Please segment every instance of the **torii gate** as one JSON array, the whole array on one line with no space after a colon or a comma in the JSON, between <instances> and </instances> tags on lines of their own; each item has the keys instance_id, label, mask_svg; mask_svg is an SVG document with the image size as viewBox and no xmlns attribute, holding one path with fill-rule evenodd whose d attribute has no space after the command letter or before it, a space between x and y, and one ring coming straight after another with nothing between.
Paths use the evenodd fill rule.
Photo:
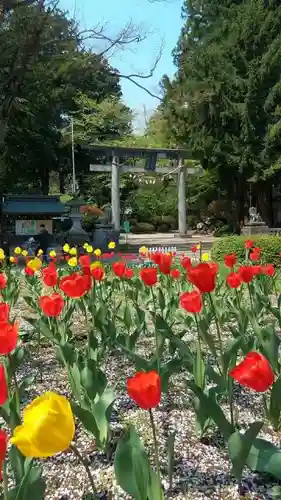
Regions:
<instances>
[{"instance_id":1,"label":"torii gate","mask_svg":"<svg viewBox=\"0 0 281 500\"><path fill-rule=\"evenodd\" d=\"M185 235L187 230L186 213L186 191L185 187L187 174L195 173L199 171L199 167L189 167L184 165L184 159L191 159L191 154L188 150L178 149L138 148L106 146L91 146L90 149L95 151L95 153L103 157L112 157L112 164L90 164L90 171L103 173L110 172L112 177L111 186L112 221L115 229L120 231L120 174L126 172L136 173L140 174L151 173L169 175L178 174L178 227L180 235ZM146 159L146 167L123 164L120 163L120 159L135 157L141 157ZM168 159L174 163L173 168L169 167L156 167L157 159L164 159Z\"/></svg>"}]
</instances>

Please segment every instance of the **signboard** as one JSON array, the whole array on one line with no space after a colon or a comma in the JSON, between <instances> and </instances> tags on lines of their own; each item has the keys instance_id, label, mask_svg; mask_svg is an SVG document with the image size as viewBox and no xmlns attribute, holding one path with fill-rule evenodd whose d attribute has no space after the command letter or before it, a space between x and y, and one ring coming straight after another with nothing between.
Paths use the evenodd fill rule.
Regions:
<instances>
[{"instance_id":1,"label":"signboard","mask_svg":"<svg viewBox=\"0 0 281 500\"><path fill-rule=\"evenodd\" d=\"M33 236L39 233L40 231L40 224L44 224L49 233L52 234L52 220L16 220L15 229L16 235L25 236Z\"/></svg>"}]
</instances>

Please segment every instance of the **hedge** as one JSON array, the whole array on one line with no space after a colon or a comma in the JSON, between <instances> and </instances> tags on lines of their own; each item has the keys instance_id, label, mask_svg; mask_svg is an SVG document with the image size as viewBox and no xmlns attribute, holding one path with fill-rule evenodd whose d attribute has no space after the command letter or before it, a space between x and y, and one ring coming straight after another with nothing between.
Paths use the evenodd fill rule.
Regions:
<instances>
[{"instance_id":1,"label":"hedge","mask_svg":"<svg viewBox=\"0 0 281 500\"><path fill-rule=\"evenodd\" d=\"M249 237L241 236L231 236L218 239L213 245L211 251L212 259L217 262L223 262L225 254L236 253L238 260L242 262L245 260L245 242L249 239L253 241L255 246L261 248L262 254L262 263L272 263L275 265L281 265L281 257L278 255L281 251L281 237L275 236L258 235Z\"/></svg>"}]
</instances>

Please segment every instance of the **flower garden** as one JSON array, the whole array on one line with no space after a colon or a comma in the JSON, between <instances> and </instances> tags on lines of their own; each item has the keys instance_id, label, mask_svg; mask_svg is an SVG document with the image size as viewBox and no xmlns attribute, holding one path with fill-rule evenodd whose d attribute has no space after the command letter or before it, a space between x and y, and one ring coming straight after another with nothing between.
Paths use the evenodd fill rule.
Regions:
<instances>
[{"instance_id":1,"label":"flower garden","mask_svg":"<svg viewBox=\"0 0 281 500\"><path fill-rule=\"evenodd\" d=\"M229 499L242 498L281 498L281 458L280 439L281 417L281 366L279 356L281 318L278 267L264 260L262 250L252 241L245 241L243 260L234 253L224 255L224 264L213 262L195 247L191 257L159 252L149 255L144 247L139 250L147 265L133 270L121 256L113 263L107 263L115 244L109 244L109 254L105 255L85 243L83 254L77 256L77 249L65 245L62 263L53 251L48 264L42 262L41 255L30 257L18 247L8 261L0 249L1 270L0 277L1 300L0 305L0 449L2 496L4 500L77 499L122 499L151 500L195 498Z\"/></svg>"}]
</instances>

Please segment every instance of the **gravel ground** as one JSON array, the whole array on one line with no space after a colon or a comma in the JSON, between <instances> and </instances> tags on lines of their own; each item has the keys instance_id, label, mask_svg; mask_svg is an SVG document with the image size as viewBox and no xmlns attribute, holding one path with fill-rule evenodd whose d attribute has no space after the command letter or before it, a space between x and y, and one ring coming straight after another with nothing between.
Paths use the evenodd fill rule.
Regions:
<instances>
[{"instance_id":1,"label":"gravel ground","mask_svg":"<svg viewBox=\"0 0 281 500\"><path fill-rule=\"evenodd\" d=\"M271 487L278 483L268 476L264 476L245 470L240 494L235 482L227 456L226 446L221 436L213 430L200 442L196 435L195 426L190 394L186 390L182 374L172 377L169 394L162 397L161 403L155 411L155 418L157 426L160 452L160 462L164 486L166 491L165 498L178 499L193 499L234 500L241 498L264 500L271 498L270 491ZM115 383L118 379L118 392L120 396L115 405L111 423L113 440L111 456L107 457L102 453L95 450L95 441L77 424L76 443L83 457L87 459L98 489L100 499L108 500L129 499L116 484L113 471L114 443L120 434L124 424L129 422L135 425L148 451L152 453L152 436L149 425L148 413L138 408L128 397L125 390L125 380L132 372L132 368L121 354L108 359L104 368L110 381ZM43 461L44 475L47 482L46 500L82 500L85 494L90 491L88 480L85 471L70 451ZM26 363L19 373L20 378L25 375L35 375L36 379L34 384L29 390L26 403L42 392L52 390L69 397L69 389L66 374L56 360L53 349L47 346L41 347L39 359L42 378L34 361ZM260 417L260 396L239 387L236 391L235 398L241 421L246 425ZM167 462L165 452L169 432L175 432L175 459L173 487L169 491L167 473ZM278 443L278 437L269 426L260 436ZM22 316L26 316L28 312L25 305L20 301L18 307ZM77 332L83 333L83 326L77 316ZM147 352L149 340L140 349L143 353ZM23 321L22 330L27 332L30 326Z\"/></svg>"}]
</instances>

